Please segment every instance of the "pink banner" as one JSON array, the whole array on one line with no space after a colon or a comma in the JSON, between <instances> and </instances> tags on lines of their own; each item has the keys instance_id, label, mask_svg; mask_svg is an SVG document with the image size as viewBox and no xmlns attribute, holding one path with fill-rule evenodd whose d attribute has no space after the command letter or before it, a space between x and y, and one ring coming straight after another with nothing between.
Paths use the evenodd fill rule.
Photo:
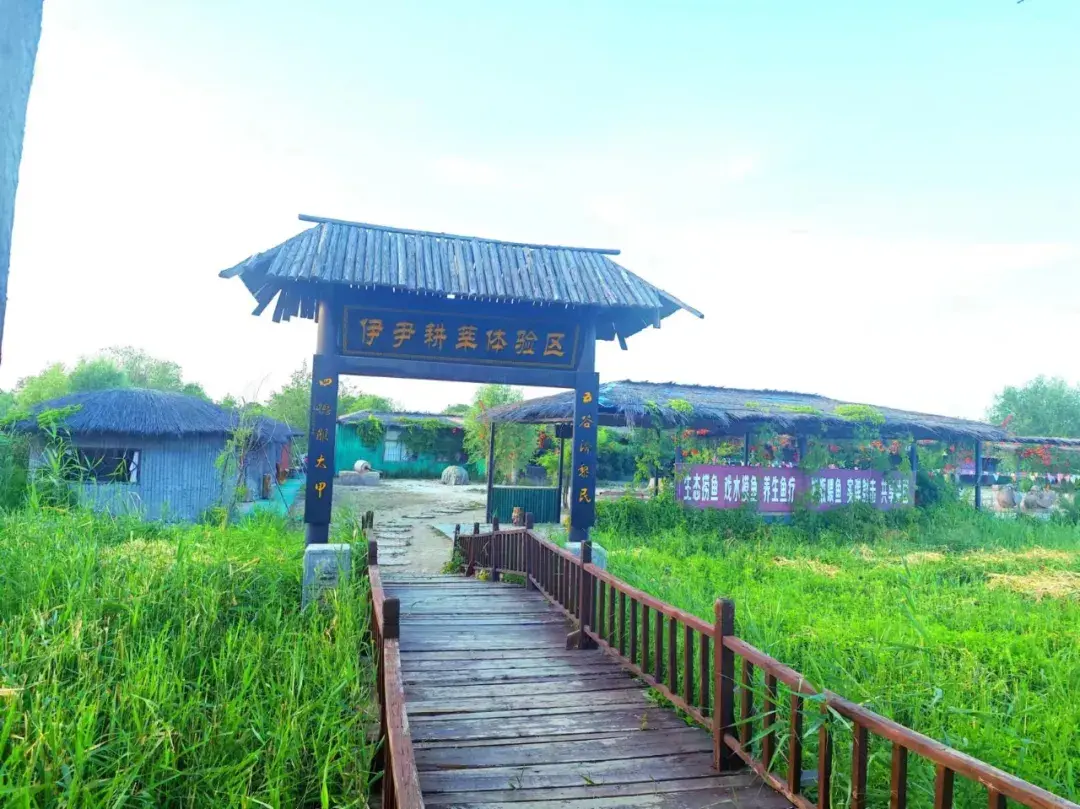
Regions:
<instances>
[{"instance_id":1,"label":"pink banner","mask_svg":"<svg viewBox=\"0 0 1080 809\"><path fill-rule=\"evenodd\" d=\"M756 503L758 511L764 513L791 513L796 503L804 503L807 507L823 510L856 503L866 503L883 510L913 505L914 477L911 473L859 470L823 469L808 475L797 468L729 466L681 465L677 473L677 498L686 505L695 508L736 508L748 503Z\"/></svg>"}]
</instances>

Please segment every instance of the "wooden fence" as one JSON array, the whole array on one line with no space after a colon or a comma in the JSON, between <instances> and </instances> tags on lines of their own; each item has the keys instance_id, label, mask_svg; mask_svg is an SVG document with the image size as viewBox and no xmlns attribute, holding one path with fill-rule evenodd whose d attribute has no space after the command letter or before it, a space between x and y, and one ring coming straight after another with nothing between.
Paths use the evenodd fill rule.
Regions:
<instances>
[{"instance_id":1,"label":"wooden fence","mask_svg":"<svg viewBox=\"0 0 1080 809\"><path fill-rule=\"evenodd\" d=\"M527 515L525 528L503 529L495 522L490 533L463 534L455 529L455 550L470 574L484 569L494 581L509 573L523 578L526 587L536 588L578 624L577 642L603 649L713 735L714 765L725 772L747 765L800 809L831 807L833 767L833 716L851 725L850 807L865 809L872 736L891 747L889 809L905 809L908 802L908 759L913 753L934 768L933 809L952 809L956 774L983 787L989 809L1004 809L1009 802L1034 809L1080 809L1078 805L829 692L814 688L803 675L736 637L734 629L735 607L731 600L717 600L712 623L651 597L533 532ZM816 724L816 770L804 771L805 742Z\"/></svg>"},{"instance_id":2,"label":"wooden fence","mask_svg":"<svg viewBox=\"0 0 1080 809\"><path fill-rule=\"evenodd\" d=\"M377 670L377 690L380 714L380 742L372 767L372 772L381 772L382 808L387 809L424 809L414 754L406 713L406 705L399 649L400 625L400 604L398 599L385 597L378 563L376 542L372 541L368 545L367 567L370 584L372 638ZM366 516L364 528L371 527Z\"/></svg>"}]
</instances>

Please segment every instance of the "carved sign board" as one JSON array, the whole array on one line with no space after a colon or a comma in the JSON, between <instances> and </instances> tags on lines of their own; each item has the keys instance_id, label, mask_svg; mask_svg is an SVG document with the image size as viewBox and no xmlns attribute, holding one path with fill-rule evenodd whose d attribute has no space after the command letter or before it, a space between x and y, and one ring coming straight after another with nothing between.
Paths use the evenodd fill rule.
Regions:
<instances>
[{"instance_id":1,"label":"carved sign board","mask_svg":"<svg viewBox=\"0 0 1080 809\"><path fill-rule=\"evenodd\" d=\"M576 368L580 347L580 327L575 324L525 316L510 317L429 311L391 309L361 306L345 306L342 322L341 349L342 355L565 369Z\"/></svg>"}]
</instances>

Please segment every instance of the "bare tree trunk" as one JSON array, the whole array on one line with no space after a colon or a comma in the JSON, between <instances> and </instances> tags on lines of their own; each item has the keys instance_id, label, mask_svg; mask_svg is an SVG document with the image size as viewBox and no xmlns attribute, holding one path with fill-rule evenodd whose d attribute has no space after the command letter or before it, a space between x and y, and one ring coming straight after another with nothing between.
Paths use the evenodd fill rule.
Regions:
<instances>
[{"instance_id":1,"label":"bare tree trunk","mask_svg":"<svg viewBox=\"0 0 1080 809\"><path fill-rule=\"evenodd\" d=\"M0 0L0 346L1 350L5 319L15 201L29 93L41 30L43 0Z\"/></svg>"}]
</instances>

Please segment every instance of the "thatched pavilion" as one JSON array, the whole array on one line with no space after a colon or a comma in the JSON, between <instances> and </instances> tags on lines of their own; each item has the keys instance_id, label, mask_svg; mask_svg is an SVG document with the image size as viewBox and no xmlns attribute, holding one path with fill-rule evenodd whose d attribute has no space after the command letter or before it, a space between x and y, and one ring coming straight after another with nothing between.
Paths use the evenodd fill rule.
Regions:
<instances>
[{"instance_id":1,"label":"thatched pavilion","mask_svg":"<svg viewBox=\"0 0 1080 809\"><path fill-rule=\"evenodd\" d=\"M881 419L875 427L883 437L911 437L917 440L982 441L1001 441L1008 436L1003 429L983 422L847 402L813 394L667 383L619 381L602 384L600 388L600 424L607 426L682 428L707 428L719 434L739 436L765 425L794 436L818 436L832 438L851 438L859 428L860 414ZM571 421L572 400L569 394L559 393L493 409L487 416L492 422L541 423L567 423Z\"/></svg>"},{"instance_id":2,"label":"thatched pavilion","mask_svg":"<svg viewBox=\"0 0 1080 809\"><path fill-rule=\"evenodd\" d=\"M743 437L764 426L795 438L802 453L809 437L840 439L851 438L868 425L883 438L903 438L973 443L977 465L981 462L981 443L1005 441L1006 430L982 422L847 402L817 395L779 391L742 389L681 384L623 381L601 384L599 394L599 423L604 426L673 429L708 429L713 435ZM498 423L521 423L571 425L574 404L570 393L561 393L492 409L486 416L496 430ZM565 440L568 431L563 427L560 440Z\"/></svg>"}]
</instances>

